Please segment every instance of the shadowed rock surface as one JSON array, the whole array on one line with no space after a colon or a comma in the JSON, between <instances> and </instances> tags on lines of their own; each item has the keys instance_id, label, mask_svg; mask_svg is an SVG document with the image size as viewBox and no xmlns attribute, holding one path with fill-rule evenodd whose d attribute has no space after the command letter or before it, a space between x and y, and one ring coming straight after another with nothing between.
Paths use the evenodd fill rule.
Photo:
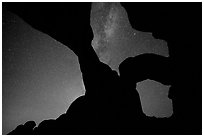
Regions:
<instances>
[{"instance_id":1,"label":"shadowed rock surface","mask_svg":"<svg viewBox=\"0 0 204 137\"><path fill-rule=\"evenodd\" d=\"M143 71L147 71L145 65L143 69L138 67L140 73L134 74L138 64L133 62L154 62L157 64L166 63L165 58L157 55L141 55L134 58L128 58L121 64L120 68L120 72L121 76L119 77L116 72L111 70L108 66L100 62L95 62L96 66L93 68L101 68L95 73L100 72L98 75L90 75L83 72L83 77L86 78L85 83L85 87L88 87L85 96L81 96L74 101L69 108L66 113L62 115L55 120L44 120L32 131L29 133L40 134L155 134L160 134L163 129L163 124L168 125L171 119L164 119L148 118L143 114L139 96L138 92L135 89L135 83L142 80L144 75L144 77L153 78L151 79L157 78L161 81L169 84L170 80L166 81L166 77L156 77L155 73L158 73L165 68L161 65L151 69L146 73L142 73ZM87 79L90 77L94 77L99 79L97 86L93 85L86 85L86 83L94 83L93 79ZM130 65L135 69L130 69L129 65ZM164 71L168 71L167 67ZM15 132L11 133L9 134L15 134Z\"/></svg>"},{"instance_id":2,"label":"shadowed rock surface","mask_svg":"<svg viewBox=\"0 0 204 137\"><path fill-rule=\"evenodd\" d=\"M113 72L109 66L100 62L96 54L91 46L91 41L93 37L89 19L84 17L89 17L89 12L79 12L81 7L88 8L84 11L89 11L90 6L88 3L84 5L71 5L71 7L78 7L73 16L78 21L74 22L70 22L63 13L70 12L65 10L66 8L62 8L64 12L60 14L47 11L41 12L35 10L36 6L26 6L28 11L34 10L36 12L25 12L21 6L15 5L16 8L7 6L12 11L21 17L35 28L43 32L48 34L57 40L68 46L78 57L86 91L85 95L78 98L73 102L65 114L63 114L54 120L45 120L33 129L33 123L31 127L32 130L25 130L28 125L27 124L18 126L14 131L10 132L10 134L200 134L200 126L195 126L200 119L197 117L200 113L196 107L189 109L190 103L189 99L196 100L192 98L192 94L186 93L184 97L182 90L188 90L180 80L190 79L180 71L186 68L178 63L184 63L187 66L186 58L181 58L178 62L177 57L177 52L171 52L174 49L170 50L170 55L172 54L173 58L167 58L156 55L140 55L136 57L128 58L120 64L120 78L115 70ZM172 85L170 89L170 97L173 101L174 105L174 114L169 118L160 118L148 117L143 114L140 100L138 92L136 92L136 83L147 78L159 81L159 82ZM59 17L58 26L56 22L52 24L54 18L46 17L48 18L39 17L38 14L42 14ZM76 26L78 31L70 29L70 26ZM187 80L183 83L190 84ZM179 68L174 68L179 64ZM194 103L199 106L199 102ZM83 25L80 20L83 19ZM79 15L82 18L78 19ZM72 38L68 40L67 37ZM183 105L185 102L187 106Z\"/></svg>"},{"instance_id":3,"label":"shadowed rock surface","mask_svg":"<svg viewBox=\"0 0 204 137\"><path fill-rule=\"evenodd\" d=\"M8 134L10 135L14 134L17 135L33 135L34 133L34 128L36 125L37 124L33 121L29 121L27 122L23 125L20 125L16 127L17 128Z\"/></svg>"}]
</instances>

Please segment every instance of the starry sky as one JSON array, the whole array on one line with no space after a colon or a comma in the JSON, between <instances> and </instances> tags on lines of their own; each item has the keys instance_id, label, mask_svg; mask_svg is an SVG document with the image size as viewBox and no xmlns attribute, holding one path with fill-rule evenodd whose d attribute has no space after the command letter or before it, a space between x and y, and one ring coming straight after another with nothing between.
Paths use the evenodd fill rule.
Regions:
<instances>
[{"instance_id":1,"label":"starry sky","mask_svg":"<svg viewBox=\"0 0 204 137\"><path fill-rule=\"evenodd\" d=\"M2 102L3 100L2 108L3 112L2 116L3 130L3 134L6 134L15 128L17 125L22 124L29 120L34 120L38 124L45 119L56 118L66 111L73 100L74 100L79 96L84 94L84 91L81 74L76 55L65 46L47 35L39 31L34 29L21 19L8 11L3 11L2 51L3 57L2 73L3 77L2 82ZM171 115L170 101L164 102L167 100L164 97L168 90L169 86L165 86L155 81L148 80L139 83L137 88L141 99L143 110L146 115L161 117Z\"/></svg>"},{"instance_id":2,"label":"starry sky","mask_svg":"<svg viewBox=\"0 0 204 137\"><path fill-rule=\"evenodd\" d=\"M70 104L75 98L84 93L82 85L81 74L76 55L66 47L53 39L47 35L35 30L14 15L4 12L3 25L3 64L2 68L3 74L3 86L2 90L3 102L3 134L7 133L16 127L17 125L22 124L29 120L33 120L38 123L45 119L52 118L56 118L60 115L65 112Z\"/></svg>"},{"instance_id":3,"label":"starry sky","mask_svg":"<svg viewBox=\"0 0 204 137\"><path fill-rule=\"evenodd\" d=\"M119 3L106 3L99 9L93 7L91 18L92 22L91 23L92 29L94 33L94 37L92 42L92 46L99 57L100 61L110 66L112 70L118 71L119 66L122 61L129 57L133 57L138 55L148 53L152 53L160 55L167 57L169 56L167 43L163 40L154 38L151 32L144 32L136 30L133 26L134 24L129 21L128 14L123 6ZM95 5L97 8L97 3L94 3ZM134 12L132 10L132 15Z\"/></svg>"},{"instance_id":4,"label":"starry sky","mask_svg":"<svg viewBox=\"0 0 204 137\"><path fill-rule=\"evenodd\" d=\"M133 57L138 55L147 53L151 53L167 57L169 57L169 53L167 43L163 40L156 38L149 32L144 32L136 30L133 26L133 23L129 21L128 14L123 6L119 3L93 3L93 7L91 17L92 21L91 23L92 29L94 33L94 37L92 42L92 46L99 57L100 61L108 65L113 70L117 71L119 75L118 67L120 63L124 60L129 57ZM163 117L167 117L172 115L172 102L168 97L168 93L170 86L168 85L164 85L158 82L149 79L144 81L137 83L137 91L139 92L144 113L149 116Z\"/></svg>"}]
</instances>

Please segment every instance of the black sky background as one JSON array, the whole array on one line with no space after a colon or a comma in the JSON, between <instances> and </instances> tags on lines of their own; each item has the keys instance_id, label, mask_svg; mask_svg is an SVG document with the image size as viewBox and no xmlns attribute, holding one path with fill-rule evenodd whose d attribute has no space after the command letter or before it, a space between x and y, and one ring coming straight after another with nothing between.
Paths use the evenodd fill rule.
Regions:
<instances>
[{"instance_id":1,"label":"black sky background","mask_svg":"<svg viewBox=\"0 0 204 137\"><path fill-rule=\"evenodd\" d=\"M201 84L202 73L201 68L201 51L202 47L201 44L202 28L201 24L202 22L201 11L202 3L161 3L157 4L147 3L133 3L135 4L121 3L126 9L129 14L128 16L130 20L132 26L137 30L149 32L153 32L153 34L156 38L158 37L167 41L170 52L170 56L174 62L175 69L177 70L177 76L175 79L175 81L178 93L171 93L172 96L177 99L177 103L179 102L180 105L176 104L177 109L179 107L181 112L185 118L189 119L188 123L196 129L200 128L201 117L201 103L202 99ZM4 59L9 55L10 57L12 53L7 46L5 50L3 47L3 67L3 81L5 80L4 76L7 64L4 66ZM39 57L39 59L43 62L43 59ZM82 5L79 9L83 10ZM29 54L28 51L24 53ZM12 96L11 93L7 95ZM8 86L11 85L7 82ZM80 19L76 20L80 22ZM23 61L20 58L19 61ZM4 82L3 84L3 90L4 88ZM9 98L13 99L12 97ZM4 108L3 111L4 114Z\"/></svg>"}]
</instances>

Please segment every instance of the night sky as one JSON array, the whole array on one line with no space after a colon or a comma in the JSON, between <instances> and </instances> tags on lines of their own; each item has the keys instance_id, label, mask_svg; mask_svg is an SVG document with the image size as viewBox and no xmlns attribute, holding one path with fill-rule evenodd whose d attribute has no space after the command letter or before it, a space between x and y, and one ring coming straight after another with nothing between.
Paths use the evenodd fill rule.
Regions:
<instances>
[{"instance_id":1,"label":"night sky","mask_svg":"<svg viewBox=\"0 0 204 137\"><path fill-rule=\"evenodd\" d=\"M3 33L2 42L3 60L2 70L3 78L2 98L3 104L3 134L6 134L15 128L17 125L22 124L29 120L33 120L38 124L45 119L56 118L67 110L71 102L79 96L85 93L84 92L80 70L76 55L65 46L55 40L47 35L40 32L34 29L18 17L4 10L3 15ZM148 80L147 81L138 83L138 87L137 87L141 100L144 113L149 116L155 116L159 117L170 116L172 113L171 103L165 98L168 91L169 86L165 86L157 82Z\"/></svg>"},{"instance_id":2,"label":"night sky","mask_svg":"<svg viewBox=\"0 0 204 137\"><path fill-rule=\"evenodd\" d=\"M119 72L118 68L120 63L124 60L129 57L133 57L142 54L151 53L166 57L169 57L169 53L168 49L167 42L161 39L154 37L151 32L145 32L139 31L134 28L134 23L129 21L128 14L134 14L133 11L128 13L121 3L93 3L91 15L91 25L94 35L92 42L92 46L99 58L101 62L106 64L113 70ZM149 79L142 82L137 83L137 89L140 95L142 105L144 113L149 116L164 117L168 117L172 115L172 103L170 99L168 99L168 92L171 85L164 85L158 82Z\"/></svg>"},{"instance_id":3,"label":"night sky","mask_svg":"<svg viewBox=\"0 0 204 137\"><path fill-rule=\"evenodd\" d=\"M83 93L81 74L77 60L77 58L73 52L63 45L53 39L47 35L33 29L27 24L15 16L11 16L7 12L3 19L3 70L3 87L2 91L3 99L3 134L5 134L12 130L18 125L24 123L29 120L33 120L38 123L45 119L52 118L56 118L60 115L65 112L70 104L75 98Z\"/></svg>"}]
</instances>

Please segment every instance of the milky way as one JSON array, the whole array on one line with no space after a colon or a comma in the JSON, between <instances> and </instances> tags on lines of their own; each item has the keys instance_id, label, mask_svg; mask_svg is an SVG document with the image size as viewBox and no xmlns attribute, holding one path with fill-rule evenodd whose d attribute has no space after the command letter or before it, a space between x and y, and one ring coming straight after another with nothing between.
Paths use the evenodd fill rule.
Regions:
<instances>
[{"instance_id":1,"label":"milky way","mask_svg":"<svg viewBox=\"0 0 204 137\"><path fill-rule=\"evenodd\" d=\"M92 42L92 47L93 47L101 62L107 64L111 69L117 71L119 75L118 67L120 63L129 57L133 57L142 54L148 53L152 53L160 55L167 57L169 56L167 44L165 41L158 39L154 38L151 33L143 32L138 31L133 28L132 27L128 19L127 13L125 9L118 3L93 3L92 7L91 18L91 25L94 35ZM140 95L141 101L143 108L144 113L149 116L166 117L172 115L172 107L171 100L167 99L169 86L167 85L163 85L157 82L150 80L146 80L139 83L137 89ZM165 93L167 96L160 96Z\"/></svg>"},{"instance_id":2,"label":"milky way","mask_svg":"<svg viewBox=\"0 0 204 137\"><path fill-rule=\"evenodd\" d=\"M94 4L98 5L95 2L92 7L93 7L91 19L92 21L91 25L94 33L94 38L92 42L92 45L96 52L100 60L106 64L107 64L114 70L118 71L119 64L128 57L133 56L135 56L146 53L153 53L165 56L169 56L168 53L168 48L166 44L167 43L163 41L158 39L154 39L151 33L147 33L141 32L138 31L133 29L130 24L127 17L127 14L122 6L118 3L106 3L101 6L100 9L95 10L94 5Z\"/></svg>"},{"instance_id":3,"label":"milky way","mask_svg":"<svg viewBox=\"0 0 204 137\"><path fill-rule=\"evenodd\" d=\"M3 52L2 83L2 124L3 134L6 134L20 124L24 124L27 120L34 120L37 124L45 119L56 118L67 110L72 101L84 93L80 69L79 66L76 55L63 45L52 38L34 29L15 15L3 14L2 47ZM158 53L165 56L168 56L168 49L164 41L154 39L150 33L139 32L131 27L126 11L119 3L99 3L101 4L94 3L92 7L91 16L91 26L94 33L94 37L92 44L101 61L109 65L113 70L117 70L118 66L123 60L129 56L135 56L140 54L149 52ZM146 115L159 117L171 115L171 106L160 103L165 102L163 97L167 93L169 86L162 85L158 82L144 81L136 84L139 86L137 88L140 95L143 107L143 110ZM150 107L155 109L149 109Z\"/></svg>"}]
</instances>

